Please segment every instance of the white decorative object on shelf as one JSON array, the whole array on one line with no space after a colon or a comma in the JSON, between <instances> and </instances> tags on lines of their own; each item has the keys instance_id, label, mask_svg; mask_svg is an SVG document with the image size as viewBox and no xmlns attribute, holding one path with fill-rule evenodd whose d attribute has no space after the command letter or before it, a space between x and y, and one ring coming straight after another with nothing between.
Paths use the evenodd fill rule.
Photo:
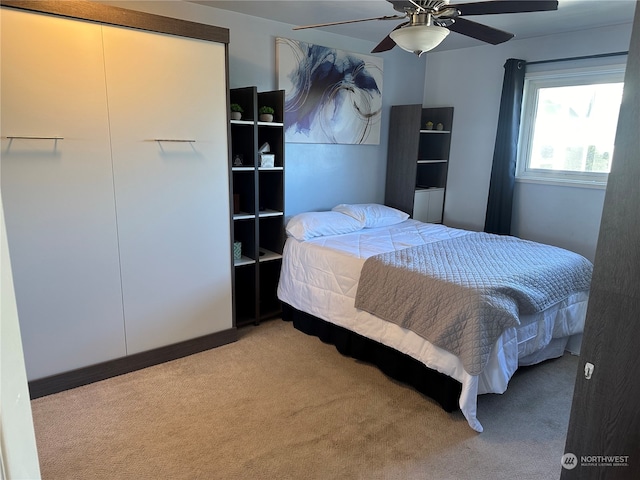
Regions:
<instances>
[{"instance_id":1,"label":"white decorative object on shelf","mask_svg":"<svg viewBox=\"0 0 640 480\"><path fill-rule=\"evenodd\" d=\"M273 168L275 163L275 154L269 153L261 153L260 156L260 167L267 168Z\"/></svg>"}]
</instances>

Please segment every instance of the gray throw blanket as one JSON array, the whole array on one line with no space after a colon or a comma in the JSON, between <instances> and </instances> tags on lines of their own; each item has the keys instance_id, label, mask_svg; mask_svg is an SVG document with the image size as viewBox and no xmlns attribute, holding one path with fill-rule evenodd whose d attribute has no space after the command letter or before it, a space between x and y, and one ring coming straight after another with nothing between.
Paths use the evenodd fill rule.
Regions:
<instances>
[{"instance_id":1,"label":"gray throw blanket","mask_svg":"<svg viewBox=\"0 0 640 480\"><path fill-rule=\"evenodd\" d=\"M519 325L519 316L539 312L559 302L574 292L589 291L593 264L582 256L560 248L510 237L483 233L472 233L464 236L368 257L363 266L356 295L355 306L388 321L409 329L434 344L458 356L469 374L478 376L485 366L494 343L506 328Z\"/></svg>"}]
</instances>

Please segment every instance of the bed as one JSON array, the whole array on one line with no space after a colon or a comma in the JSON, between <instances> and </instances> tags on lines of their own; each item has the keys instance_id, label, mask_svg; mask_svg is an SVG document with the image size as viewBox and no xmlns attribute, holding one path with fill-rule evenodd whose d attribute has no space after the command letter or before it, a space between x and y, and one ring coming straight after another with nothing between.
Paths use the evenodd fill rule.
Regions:
<instances>
[{"instance_id":1,"label":"bed","mask_svg":"<svg viewBox=\"0 0 640 480\"><path fill-rule=\"evenodd\" d=\"M277 297L283 302L283 318L293 321L296 328L333 344L343 353L375 364L388 375L410 384L439 402L445 410L460 409L472 429L481 433L483 428L477 417L477 396L486 393L504 393L512 376L519 366L531 365L563 355L566 350L578 354L585 319L592 265L580 255L558 248L502 236L496 236L412 220L403 212L378 204L338 205L331 211L299 214L289 220ZM549 268L561 273L569 269L571 282L556 289L555 283L533 279L532 284L554 284L551 300L537 303L538 312L518 304L513 320L513 305L506 307L506 318L489 328L494 337L483 330L477 335L486 345L482 348L472 344L472 351L480 351L478 362L469 361L468 352L431 335L434 330L462 331L475 320L464 317L461 324L454 324L463 316L476 310L476 302L487 304L486 298L472 298L471 305L452 315L435 302L403 311L402 305L392 306L377 316L375 308L362 304L362 284L375 282L384 270L371 269L369 265L387 261L390 256L413 256L418 250L428 258L445 246L459 250L475 237L486 240L522 242L533 248L536 266L549 256L559 254L564 260L554 260ZM384 297L383 306L394 296L402 297L402 304L406 304L411 295L425 298L427 302L438 301L427 292L450 287L450 277L432 280L440 283L415 286L423 272L402 272L406 267L391 266L394 273L379 280L370 297ZM414 292L400 294L400 286L391 284L391 277L405 275ZM427 327L416 327L414 318L408 320L396 317L417 315L429 322ZM486 248L483 244L466 256L473 260ZM499 303L511 293L498 284ZM379 289L386 286L394 291L387 296ZM572 267L562 266L565 259ZM364 277L368 268L370 277Z\"/></svg>"}]
</instances>

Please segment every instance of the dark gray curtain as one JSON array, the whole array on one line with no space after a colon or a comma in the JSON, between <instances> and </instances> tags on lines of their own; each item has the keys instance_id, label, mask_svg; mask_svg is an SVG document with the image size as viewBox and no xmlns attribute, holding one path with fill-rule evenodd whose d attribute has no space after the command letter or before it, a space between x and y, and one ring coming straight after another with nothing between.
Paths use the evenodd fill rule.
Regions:
<instances>
[{"instance_id":1,"label":"dark gray curtain","mask_svg":"<svg viewBox=\"0 0 640 480\"><path fill-rule=\"evenodd\" d=\"M484 230L489 233L504 234L510 234L517 151L526 62L519 59L508 59L504 66L505 70L493 161Z\"/></svg>"}]
</instances>

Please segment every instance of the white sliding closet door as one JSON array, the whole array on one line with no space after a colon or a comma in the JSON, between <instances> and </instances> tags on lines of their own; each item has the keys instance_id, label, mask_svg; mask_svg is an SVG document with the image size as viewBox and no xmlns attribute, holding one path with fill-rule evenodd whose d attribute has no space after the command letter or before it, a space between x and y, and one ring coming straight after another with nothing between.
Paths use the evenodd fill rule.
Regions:
<instances>
[{"instance_id":1,"label":"white sliding closet door","mask_svg":"<svg viewBox=\"0 0 640 480\"><path fill-rule=\"evenodd\" d=\"M101 29L99 25L3 8L1 14L1 52L2 66L1 89L1 188L28 379L32 380L125 355L123 319L105 81L102 53Z\"/></svg>"},{"instance_id":2,"label":"white sliding closet door","mask_svg":"<svg viewBox=\"0 0 640 480\"><path fill-rule=\"evenodd\" d=\"M109 102L126 331L127 353L131 354L231 328L231 275L226 100L225 45L116 27L103 27L104 50Z\"/></svg>"}]
</instances>

